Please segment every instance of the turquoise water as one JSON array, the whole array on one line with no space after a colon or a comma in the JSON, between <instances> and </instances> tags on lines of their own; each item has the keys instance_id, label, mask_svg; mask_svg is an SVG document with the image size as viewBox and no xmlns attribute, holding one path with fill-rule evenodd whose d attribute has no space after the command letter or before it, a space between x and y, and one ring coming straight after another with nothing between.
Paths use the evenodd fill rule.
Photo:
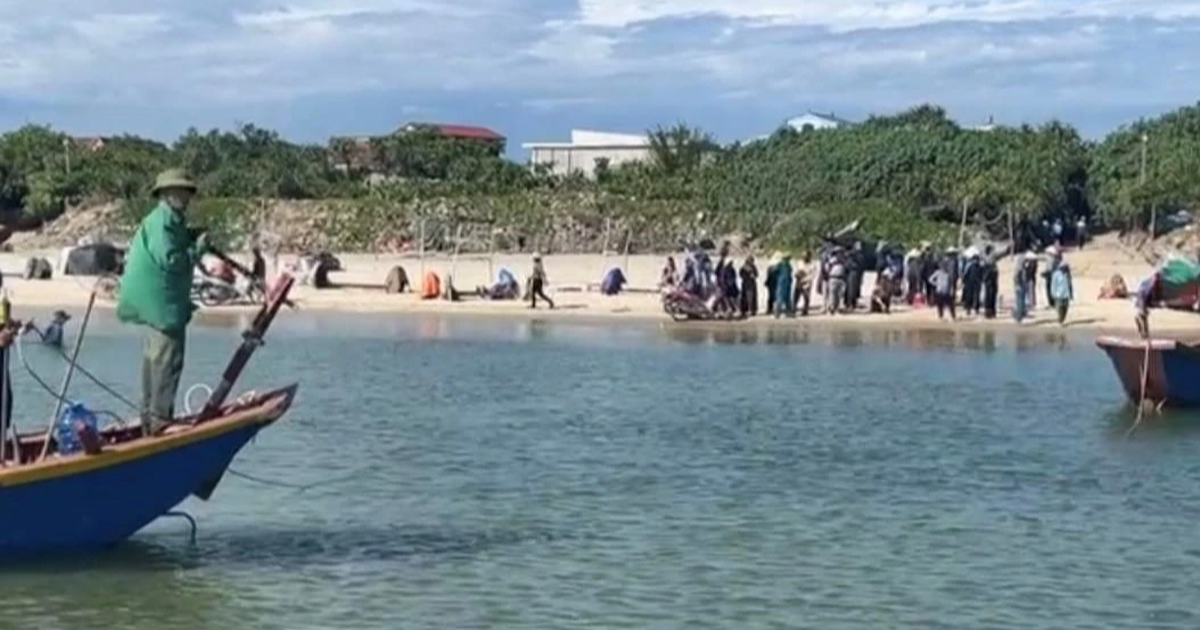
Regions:
<instances>
[{"instance_id":1,"label":"turquoise water","mask_svg":"<svg viewBox=\"0 0 1200 630\"><path fill-rule=\"evenodd\" d=\"M252 364L245 385L265 387L299 380L301 394L286 420L262 434L234 463L241 472L294 484L334 481L302 492L227 477L211 502L185 504L201 523L194 548L181 522L162 521L108 554L0 569L0 628L823 628L1198 628L1200 608L1191 579L1200 569L1200 422L1175 416L1124 439L1128 416L1108 362L1086 336L847 332L774 328L703 329L648 326L602 327L502 320L349 317L285 314ZM133 393L138 338L102 318L83 347L84 362ZM202 326L192 332L187 382L215 379L237 340L236 327ZM52 403L14 368L25 427L42 426ZM31 362L57 382L62 372L47 352L28 347ZM110 404L84 388L92 405Z\"/></svg>"}]
</instances>

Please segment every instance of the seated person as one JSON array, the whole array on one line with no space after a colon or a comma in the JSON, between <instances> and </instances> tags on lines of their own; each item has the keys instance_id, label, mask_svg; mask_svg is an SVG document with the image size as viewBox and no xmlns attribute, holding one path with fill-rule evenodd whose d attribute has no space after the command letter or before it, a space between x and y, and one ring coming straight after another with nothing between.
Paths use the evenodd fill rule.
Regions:
<instances>
[{"instance_id":1,"label":"seated person","mask_svg":"<svg viewBox=\"0 0 1200 630\"><path fill-rule=\"evenodd\" d=\"M600 285L600 290L603 295L613 296L619 294L627 283L627 280L622 271L619 267L614 267L606 273Z\"/></svg>"},{"instance_id":2,"label":"seated person","mask_svg":"<svg viewBox=\"0 0 1200 630\"><path fill-rule=\"evenodd\" d=\"M40 330L32 320L27 323L22 334L32 331L38 333L43 344L56 347L61 347L63 342L63 331L65 323L70 319L70 315L61 310L54 311L50 325L46 326L45 330Z\"/></svg>"},{"instance_id":3,"label":"seated person","mask_svg":"<svg viewBox=\"0 0 1200 630\"><path fill-rule=\"evenodd\" d=\"M520 286L511 272L506 269L500 269L497 282L490 287L483 286L477 287L477 292L480 297L493 300L516 300L520 295Z\"/></svg>"}]
</instances>

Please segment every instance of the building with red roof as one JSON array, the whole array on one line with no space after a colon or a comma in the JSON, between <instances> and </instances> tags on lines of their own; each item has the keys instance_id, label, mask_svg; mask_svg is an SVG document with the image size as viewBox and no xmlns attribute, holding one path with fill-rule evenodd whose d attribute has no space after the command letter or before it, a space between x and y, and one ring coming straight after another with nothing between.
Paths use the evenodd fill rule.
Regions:
<instances>
[{"instance_id":1,"label":"building with red roof","mask_svg":"<svg viewBox=\"0 0 1200 630\"><path fill-rule=\"evenodd\" d=\"M402 134L425 130L435 132L449 139L486 144L498 155L503 154L506 139L503 135L489 128L471 125L417 122L408 122L394 133ZM372 170L375 165L375 157L371 140L386 136L345 136L331 138L330 144L331 158L335 166L340 169L359 169Z\"/></svg>"}]
</instances>

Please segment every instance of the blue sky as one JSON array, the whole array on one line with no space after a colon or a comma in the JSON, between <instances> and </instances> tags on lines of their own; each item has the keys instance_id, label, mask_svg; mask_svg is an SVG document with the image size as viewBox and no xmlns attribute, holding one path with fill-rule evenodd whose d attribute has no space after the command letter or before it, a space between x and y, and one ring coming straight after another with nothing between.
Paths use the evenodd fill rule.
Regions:
<instances>
[{"instance_id":1,"label":"blue sky","mask_svg":"<svg viewBox=\"0 0 1200 630\"><path fill-rule=\"evenodd\" d=\"M684 119L730 142L772 131L785 118L813 108L853 119L935 101L963 123L1067 120L1093 138L1120 124L1197 101L1200 91L1200 0L86 0L0 0L0 124L45 123L80 135L130 132L170 140L189 126L227 128L244 121L259 123L299 140L323 141L331 134L383 133L411 120L474 123L493 127L507 136L515 158L521 142L566 140L571 127L634 132Z\"/></svg>"}]
</instances>

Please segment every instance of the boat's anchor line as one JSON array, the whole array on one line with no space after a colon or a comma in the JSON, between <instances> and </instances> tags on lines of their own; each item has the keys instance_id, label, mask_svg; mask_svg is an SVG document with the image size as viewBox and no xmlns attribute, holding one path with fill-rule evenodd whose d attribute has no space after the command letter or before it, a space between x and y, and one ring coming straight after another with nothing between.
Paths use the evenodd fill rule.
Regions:
<instances>
[{"instance_id":1,"label":"boat's anchor line","mask_svg":"<svg viewBox=\"0 0 1200 630\"><path fill-rule=\"evenodd\" d=\"M164 513L160 518L171 517L180 518L186 520L190 527L190 544L195 545L197 542L197 538L198 526L196 520L189 514L181 510L175 510Z\"/></svg>"}]
</instances>

